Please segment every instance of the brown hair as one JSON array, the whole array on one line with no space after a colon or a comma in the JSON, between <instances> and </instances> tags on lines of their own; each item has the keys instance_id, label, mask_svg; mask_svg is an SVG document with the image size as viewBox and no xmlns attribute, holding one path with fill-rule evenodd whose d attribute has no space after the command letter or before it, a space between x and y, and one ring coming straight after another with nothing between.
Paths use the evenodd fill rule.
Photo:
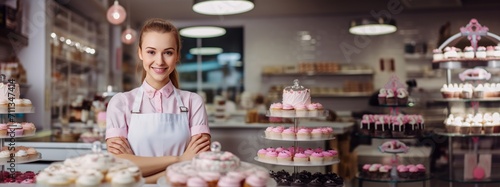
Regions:
<instances>
[{"instance_id":1,"label":"brown hair","mask_svg":"<svg viewBox=\"0 0 500 187\"><path fill-rule=\"evenodd\" d=\"M177 47L176 52L177 50L177 56L180 60L180 53L181 47L180 36L177 28L172 24L168 21L160 18L153 18L146 21L141 30L139 40L139 49L142 50L142 40L144 33L154 31L154 32L167 33L171 33L175 35ZM169 76L169 78L173 85L177 88L179 88L179 78L176 69L174 69L174 70ZM142 72L141 83L143 82L146 76L146 71L142 67ZM140 62L136 65L139 66Z\"/></svg>"}]
</instances>

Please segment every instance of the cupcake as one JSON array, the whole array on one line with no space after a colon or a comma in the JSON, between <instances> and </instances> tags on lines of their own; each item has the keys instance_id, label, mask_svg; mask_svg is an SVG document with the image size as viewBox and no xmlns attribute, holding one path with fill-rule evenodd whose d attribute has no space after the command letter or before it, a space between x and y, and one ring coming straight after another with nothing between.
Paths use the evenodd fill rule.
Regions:
<instances>
[{"instance_id":1,"label":"cupcake","mask_svg":"<svg viewBox=\"0 0 500 187\"><path fill-rule=\"evenodd\" d=\"M486 58L486 48L483 46L479 46L477 49L476 53L475 57L476 55L476 58Z\"/></svg>"},{"instance_id":2,"label":"cupcake","mask_svg":"<svg viewBox=\"0 0 500 187\"><path fill-rule=\"evenodd\" d=\"M303 128L301 129L299 129L296 134L297 140L310 140L311 138L311 131L310 133L309 129Z\"/></svg>"},{"instance_id":3,"label":"cupcake","mask_svg":"<svg viewBox=\"0 0 500 187\"><path fill-rule=\"evenodd\" d=\"M398 175L401 179L405 179L409 177L409 171L407 167L398 167Z\"/></svg>"},{"instance_id":4,"label":"cupcake","mask_svg":"<svg viewBox=\"0 0 500 187\"><path fill-rule=\"evenodd\" d=\"M414 179L420 178L419 177L418 171L419 173L419 171L417 167L415 166L410 166L412 167L407 167L409 172L409 178Z\"/></svg>"},{"instance_id":5,"label":"cupcake","mask_svg":"<svg viewBox=\"0 0 500 187\"><path fill-rule=\"evenodd\" d=\"M337 150L327 150L327 152L331 153L333 155L333 159L338 159L338 155L339 155Z\"/></svg>"},{"instance_id":6,"label":"cupcake","mask_svg":"<svg viewBox=\"0 0 500 187\"><path fill-rule=\"evenodd\" d=\"M24 107L23 100L21 99L13 99L12 102L13 102L15 107L14 106L14 111L17 112L24 112Z\"/></svg>"},{"instance_id":7,"label":"cupcake","mask_svg":"<svg viewBox=\"0 0 500 187\"><path fill-rule=\"evenodd\" d=\"M315 152L311 154L310 158L310 162L313 164L322 164L324 160L324 157L322 153Z\"/></svg>"},{"instance_id":8,"label":"cupcake","mask_svg":"<svg viewBox=\"0 0 500 187\"><path fill-rule=\"evenodd\" d=\"M369 172L370 178L374 178L372 179L378 178L378 172L380 167L381 166L377 164L373 164L369 169Z\"/></svg>"},{"instance_id":9,"label":"cupcake","mask_svg":"<svg viewBox=\"0 0 500 187\"><path fill-rule=\"evenodd\" d=\"M433 61L436 61L443 60L444 57L442 51L438 49L434 49L433 52Z\"/></svg>"},{"instance_id":10,"label":"cupcake","mask_svg":"<svg viewBox=\"0 0 500 187\"><path fill-rule=\"evenodd\" d=\"M463 57L469 59L470 59L474 58L475 55L473 47L469 46L468 46L464 48Z\"/></svg>"},{"instance_id":11,"label":"cupcake","mask_svg":"<svg viewBox=\"0 0 500 187\"><path fill-rule=\"evenodd\" d=\"M493 46L487 46L486 49L486 58L495 58L495 50Z\"/></svg>"},{"instance_id":12,"label":"cupcake","mask_svg":"<svg viewBox=\"0 0 500 187\"><path fill-rule=\"evenodd\" d=\"M33 123L31 123L25 122L27 123L23 123L22 126L24 133L24 135L31 135L35 134L36 129Z\"/></svg>"},{"instance_id":13,"label":"cupcake","mask_svg":"<svg viewBox=\"0 0 500 187\"><path fill-rule=\"evenodd\" d=\"M311 133L312 139L318 140L316 139L322 139L323 137L323 130L322 132L321 128L316 128L312 130Z\"/></svg>"},{"instance_id":14,"label":"cupcake","mask_svg":"<svg viewBox=\"0 0 500 187\"><path fill-rule=\"evenodd\" d=\"M305 155L306 154L307 156L311 156L315 151L310 148L308 148L308 149L303 151Z\"/></svg>"},{"instance_id":15,"label":"cupcake","mask_svg":"<svg viewBox=\"0 0 500 187\"><path fill-rule=\"evenodd\" d=\"M395 95L393 90L391 89L387 89L386 104L389 105L396 105L397 103Z\"/></svg>"},{"instance_id":16,"label":"cupcake","mask_svg":"<svg viewBox=\"0 0 500 187\"><path fill-rule=\"evenodd\" d=\"M269 181L269 176L259 175L255 174L251 174L253 175L248 176L245 180L243 187L265 187L267 184L268 179Z\"/></svg>"},{"instance_id":17,"label":"cupcake","mask_svg":"<svg viewBox=\"0 0 500 187\"><path fill-rule=\"evenodd\" d=\"M275 151L271 151L266 153L266 158L268 159L266 159L268 162L275 163L277 162L277 159L278 153L274 152Z\"/></svg>"},{"instance_id":18,"label":"cupcake","mask_svg":"<svg viewBox=\"0 0 500 187\"><path fill-rule=\"evenodd\" d=\"M206 181L209 187L215 187L217 184L221 176L220 173L216 172L202 172L198 173L198 176L204 180L205 181Z\"/></svg>"},{"instance_id":19,"label":"cupcake","mask_svg":"<svg viewBox=\"0 0 500 187\"><path fill-rule=\"evenodd\" d=\"M27 99L23 99L21 100L21 104L22 105L18 106L16 104L16 111L18 111L18 108L17 107L21 107L19 109L20 112L31 112L33 105L32 107L32 103L31 100Z\"/></svg>"},{"instance_id":20,"label":"cupcake","mask_svg":"<svg viewBox=\"0 0 500 187\"><path fill-rule=\"evenodd\" d=\"M5 163L11 159L10 151L6 150L2 150L1 152L0 150L0 162Z\"/></svg>"},{"instance_id":21,"label":"cupcake","mask_svg":"<svg viewBox=\"0 0 500 187\"><path fill-rule=\"evenodd\" d=\"M495 51L494 53L494 57L498 59L499 57L500 59L500 45L498 45L494 47Z\"/></svg>"},{"instance_id":22,"label":"cupcake","mask_svg":"<svg viewBox=\"0 0 500 187\"><path fill-rule=\"evenodd\" d=\"M101 175L87 173L80 176L76 179L76 187L99 187L103 178L102 174L100 172L99 174Z\"/></svg>"},{"instance_id":23,"label":"cupcake","mask_svg":"<svg viewBox=\"0 0 500 187\"><path fill-rule=\"evenodd\" d=\"M471 124L470 129L470 133L473 134L481 134L482 132L482 124L478 122L475 122Z\"/></svg>"},{"instance_id":24,"label":"cupcake","mask_svg":"<svg viewBox=\"0 0 500 187\"><path fill-rule=\"evenodd\" d=\"M135 182L134 178L126 171L120 171L114 175L111 182L112 186L127 187L132 187ZM187 182L189 178L188 176L181 174L172 172L170 175L168 179L171 186L186 186Z\"/></svg>"},{"instance_id":25,"label":"cupcake","mask_svg":"<svg viewBox=\"0 0 500 187\"><path fill-rule=\"evenodd\" d=\"M324 162L332 162L334 157L333 153L331 153L327 151L323 151L322 153L324 158Z\"/></svg>"},{"instance_id":26,"label":"cupcake","mask_svg":"<svg viewBox=\"0 0 500 187\"><path fill-rule=\"evenodd\" d=\"M418 176L421 177L425 177L426 171L425 165L424 167L422 164L417 164L416 166L418 170Z\"/></svg>"},{"instance_id":27,"label":"cupcake","mask_svg":"<svg viewBox=\"0 0 500 187\"><path fill-rule=\"evenodd\" d=\"M474 90L473 94L474 98L484 98L484 89L482 84L479 84Z\"/></svg>"},{"instance_id":28,"label":"cupcake","mask_svg":"<svg viewBox=\"0 0 500 187\"><path fill-rule=\"evenodd\" d=\"M271 138L274 139L282 139L282 133L284 129L283 127L275 127L271 132Z\"/></svg>"},{"instance_id":29,"label":"cupcake","mask_svg":"<svg viewBox=\"0 0 500 187\"><path fill-rule=\"evenodd\" d=\"M323 134L323 138L329 138L333 137L333 128L329 127L325 127L321 129Z\"/></svg>"},{"instance_id":30,"label":"cupcake","mask_svg":"<svg viewBox=\"0 0 500 187\"><path fill-rule=\"evenodd\" d=\"M379 90L378 99L379 105L385 105L386 103L387 92L386 89L383 88Z\"/></svg>"},{"instance_id":31,"label":"cupcake","mask_svg":"<svg viewBox=\"0 0 500 187\"><path fill-rule=\"evenodd\" d=\"M397 91L397 104L400 105L407 105L408 103L408 92L403 88L399 88Z\"/></svg>"},{"instance_id":32,"label":"cupcake","mask_svg":"<svg viewBox=\"0 0 500 187\"><path fill-rule=\"evenodd\" d=\"M218 187L232 187L241 186L241 180L237 178L233 178L229 176L225 176L221 178L220 179L217 184Z\"/></svg>"},{"instance_id":33,"label":"cupcake","mask_svg":"<svg viewBox=\"0 0 500 187\"><path fill-rule=\"evenodd\" d=\"M53 187L66 187L70 186L71 182L65 175L53 175L48 178L47 181L47 185Z\"/></svg>"},{"instance_id":34,"label":"cupcake","mask_svg":"<svg viewBox=\"0 0 500 187\"><path fill-rule=\"evenodd\" d=\"M261 160L265 160L266 159L266 155L267 153L266 149L260 149L257 154L258 155L258 159Z\"/></svg>"},{"instance_id":35,"label":"cupcake","mask_svg":"<svg viewBox=\"0 0 500 187\"><path fill-rule=\"evenodd\" d=\"M453 98L453 93L449 88L447 84L444 84L442 88L441 87L440 91L443 97L444 98L446 99Z\"/></svg>"},{"instance_id":36,"label":"cupcake","mask_svg":"<svg viewBox=\"0 0 500 187\"><path fill-rule=\"evenodd\" d=\"M4 137L7 136L8 130L8 125L4 123L0 124L0 137Z\"/></svg>"},{"instance_id":37,"label":"cupcake","mask_svg":"<svg viewBox=\"0 0 500 187\"><path fill-rule=\"evenodd\" d=\"M207 182L201 178L199 177L192 177L188 179L186 185L187 183L187 187L209 187Z\"/></svg>"},{"instance_id":38,"label":"cupcake","mask_svg":"<svg viewBox=\"0 0 500 187\"><path fill-rule=\"evenodd\" d=\"M289 152L287 151L283 151L279 153L277 157L277 162L280 163L287 164L291 163L292 159L292 158Z\"/></svg>"},{"instance_id":39,"label":"cupcake","mask_svg":"<svg viewBox=\"0 0 500 187\"><path fill-rule=\"evenodd\" d=\"M465 99L471 99L473 95L473 88L471 87L464 87L462 90L462 98Z\"/></svg>"},{"instance_id":40,"label":"cupcake","mask_svg":"<svg viewBox=\"0 0 500 187\"><path fill-rule=\"evenodd\" d=\"M404 137L405 135L405 127L404 129L405 125L404 125L401 120L398 120L392 123L392 136L395 137Z\"/></svg>"},{"instance_id":41,"label":"cupcake","mask_svg":"<svg viewBox=\"0 0 500 187\"><path fill-rule=\"evenodd\" d=\"M299 152L297 154L296 152L293 158L293 162L296 164L305 164L309 163L309 158L306 154Z\"/></svg>"},{"instance_id":42,"label":"cupcake","mask_svg":"<svg viewBox=\"0 0 500 187\"><path fill-rule=\"evenodd\" d=\"M317 104L313 103L307 105L307 109L309 113L309 116L314 117L314 116L318 116L318 109Z\"/></svg>"},{"instance_id":43,"label":"cupcake","mask_svg":"<svg viewBox=\"0 0 500 187\"><path fill-rule=\"evenodd\" d=\"M361 177L363 177L368 178L369 174L369 169L371 165L369 164L365 164L361 169L361 174L360 172Z\"/></svg>"},{"instance_id":44,"label":"cupcake","mask_svg":"<svg viewBox=\"0 0 500 187\"><path fill-rule=\"evenodd\" d=\"M379 168L379 172L378 175L380 179L389 179L390 177L389 169L386 167L383 166Z\"/></svg>"},{"instance_id":45,"label":"cupcake","mask_svg":"<svg viewBox=\"0 0 500 187\"><path fill-rule=\"evenodd\" d=\"M271 138L271 134L272 130L274 127L270 126L271 127L267 127L265 131L264 131L266 139L267 138Z\"/></svg>"},{"instance_id":46,"label":"cupcake","mask_svg":"<svg viewBox=\"0 0 500 187\"><path fill-rule=\"evenodd\" d=\"M283 104L282 112L282 116L285 117L295 117L295 111L293 106L289 104Z\"/></svg>"},{"instance_id":47,"label":"cupcake","mask_svg":"<svg viewBox=\"0 0 500 187\"><path fill-rule=\"evenodd\" d=\"M280 147L276 148L275 151L275 152L279 152L278 153L285 150L281 145ZM286 151L288 151L287 149Z\"/></svg>"},{"instance_id":48,"label":"cupcake","mask_svg":"<svg viewBox=\"0 0 500 187\"><path fill-rule=\"evenodd\" d=\"M458 58L458 54L456 50L455 51L455 47L445 47L444 52L444 57L445 59L449 59Z\"/></svg>"},{"instance_id":49,"label":"cupcake","mask_svg":"<svg viewBox=\"0 0 500 187\"><path fill-rule=\"evenodd\" d=\"M483 127L484 132L485 134L489 134L494 133L494 126L492 122L486 122Z\"/></svg>"},{"instance_id":50,"label":"cupcake","mask_svg":"<svg viewBox=\"0 0 500 187\"><path fill-rule=\"evenodd\" d=\"M295 134L295 132L291 129L290 128L283 130L283 131L281 135L282 139L285 140L294 140L296 139Z\"/></svg>"},{"instance_id":51,"label":"cupcake","mask_svg":"<svg viewBox=\"0 0 500 187\"><path fill-rule=\"evenodd\" d=\"M296 113L294 114L298 117L306 117L308 113L308 109L307 109L306 105L302 104L298 104L294 106L295 111Z\"/></svg>"},{"instance_id":52,"label":"cupcake","mask_svg":"<svg viewBox=\"0 0 500 187\"><path fill-rule=\"evenodd\" d=\"M282 114L283 105L280 103L274 103L270 105L270 112L271 116L281 116Z\"/></svg>"}]
</instances>

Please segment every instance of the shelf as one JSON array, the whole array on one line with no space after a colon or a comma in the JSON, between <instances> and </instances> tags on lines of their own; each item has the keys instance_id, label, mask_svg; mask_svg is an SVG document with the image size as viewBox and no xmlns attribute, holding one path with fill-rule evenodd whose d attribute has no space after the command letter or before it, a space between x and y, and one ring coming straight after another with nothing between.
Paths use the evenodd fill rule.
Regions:
<instances>
[{"instance_id":1,"label":"shelf","mask_svg":"<svg viewBox=\"0 0 500 187\"><path fill-rule=\"evenodd\" d=\"M83 67L87 67L92 69L96 69L96 65L91 64L86 62L78 61L67 59L63 57L59 56L54 56L56 57L52 57L57 61L60 61L72 63L70 64L75 65Z\"/></svg>"},{"instance_id":2,"label":"shelf","mask_svg":"<svg viewBox=\"0 0 500 187\"><path fill-rule=\"evenodd\" d=\"M347 76L366 75L373 75L375 71L371 70L345 70L343 71L328 73L317 72L301 73L262 73L262 76Z\"/></svg>"},{"instance_id":3,"label":"shelf","mask_svg":"<svg viewBox=\"0 0 500 187\"><path fill-rule=\"evenodd\" d=\"M396 105L390 105L384 104L386 105L378 105L378 107L394 108L401 108L412 107L415 105L413 104L399 105L400 104Z\"/></svg>"},{"instance_id":4,"label":"shelf","mask_svg":"<svg viewBox=\"0 0 500 187\"><path fill-rule=\"evenodd\" d=\"M16 111L10 112L6 111L9 109L0 109L0 114L22 114L35 113L35 107L32 107L31 110L22 112Z\"/></svg>"},{"instance_id":5,"label":"shelf","mask_svg":"<svg viewBox=\"0 0 500 187\"><path fill-rule=\"evenodd\" d=\"M276 165L285 166L302 167L308 167L323 166L327 166L336 164L340 163L340 161L337 157L337 159L333 159L333 161L329 162L324 162L320 164L316 164L308 163L307 164L301 163L293 163L293 161L290 163L284 163L272 162L260 160L259 159L258 157L254 157L254 159L255 161L267 164Z\"/></svg>"},{"instance_id":6,"label":"shelf","mask_svg":"<svg viewBox=\"0 0 500 187\"><path fill-rule=\"evenodd\" d=\"M298 113L297 114L296 110L279 110L275 111L267 111L266 114L267 117L271 117L290 118L315 118L328 117L329 115L329 111L325 110L319 111L302 111Z\"/></svg>"},{"instance_id":7,"label":"shelf","mask_svg":"<svg viewBox=\"0 0 500 187\"><path fill-rule=\"evenodd\" d=\"M13 49L16 49L21 46L23 47L28 45L28 39L27 37L6 28L0 28L0 43L6 44L7 45Z\"/></svg>"},{"instance_id":8,"label":"shelf","mask_svg":"<svg viewBox=\"0 0 500 187\"><path fill-rule=\"evenodd\" d=\"M485 59L452 59L437 61L433 61L432 64L433 69L455 69L466 68L466 69L480 66L492 68L499 68L500 66L500 59L494 58L496 59L489 59L483 58Z\"/></svg>"},{"instance_id":9,"label":"shelf","mask_svg":"<svg viewBox=\"0 0 500 187\"><path fill-rule=\"evenodd\" d=\"M41 153L38 152L37 155L33 155L28 157L29 158L23 158L22 160L18 160L20 159L15 157L13 158L17 161L13 162L5 161L0 161L0 165L10 165L12 163L20 164L23 163L28 163L37 161L42 159L42 157ZM7 160L11 158L6 158Z\"/></svg>"},{"instance_id":10,"label":"shelf","mask_svg":"<svg viewBox=\"0 0 500 187\"><path fill-rule=\"evenodd\" d=\"M323 94L311 94L311 97L318 98L335 98L333 97L341 98L358 97L371 97L373 93L371 92L343 92L339 93Z\"/></svg>"},{"instance_id":11,"label":"shelf","mask_svg":"<svg viewBox=\"0 0 500 187\"><path fill-rule=\"evenodd\" d=\"M283 141L300 142L304 142L319 141L323 141L332 140L336 138L334 137L325 138L315 139L302 140L296 139L291 140L287 139L279 139L269 138L264 135L262 135L261 138L269 140L279 141Z\"/></svg>"},{"instance_id":12,"label":"shelf","mask_svg":"<svg viewBox=\"0 0 500 187\"><path fill-rule=\"evenodd\" d=\"M372 178L360 177L359 174L355 177L359 180L361 180L365 182L370 182L389 183L408 183L419 182L423 182L431 179L432 178L430 175L426 175L425 177L413 179L409 178L408 179L404 179L398 178L399 179L389 178Z\"/></svg>"},{"instance_id":13,"label":"shelf","mask_svg":"<svg viewBox=\"0 0 500 187\"><path fill-rule=\"evenodd\" d=\"M396 139L394 140L401 139L417 139L429 137L431 136L428 134L414 135L410 135L401 137L385 136L365 135L367 134L356 133L355 135L358 137L363 138L383 139Z\"/></svg>"},{"instance_id":14,"label":"shelf","mask_svg":"<svg viewBox=\"0 0 500 187\"><path fill-rule=\"evenodd\" d=\"M436 174L435 177L436 178L440 180L457 183L482 184L481 183L485 184L486 183L500 183L500 173L496 172L498 168L491 167L491 174L490 178L486 179L479 180L475 179L464 179L464 170L462 169L457 169L453 171L454 173L452 178L448 172L444 173Z\"/></svg>"},{"instance_id":15,"label":"shelf","mask_svg":"<svg viewBox=\"0 0 500 187\"><path fill-rule=\"evenodd\" d=\"M442 99L436 99L433 101L440 102L500 102L500 98L476 98L468 99L454 98L450 98L448 99L444 98Z\"/></svg>"},{"instance_id":16,"label":"shelf","mask_svg":"<svg viewBox=\"0 0 500 187\"><path fill-rule=\"evenodd\" d=\"M401 149L401 148L397 150L383 150L381 146L378 147L378 148L380 152L384 153L393 154L403 154L408 152L410 148L408 147L405 148L407 149Z\"/></svg>"},{"instance_id":17,"label":"shelf","mask_svg":"<svg viewBox=\"0 0 500 187\"><path fill-rule=\"evenodd\" d=\"M0 139L13 138L17 138L30 137L35 136L35 133L27 135L14 135L12 138L9 134L9 130L6 131L8 131L7 136L0 136Z\"/></svg>"},{"instance_id":18,"label":"shelf","mask_svg":"<svg viewBox=\"0 0 500 187\"><path fill-rule=\"evenodd\" d=\"M450 137L496 137L500 136L500 133L495 133L483 134L485 133L477 134L467 134L453 133L449 133L445 131L447 130L441 129L437 129L433 132L436 133L438 135Z\"/></svg>"}]
</instances>

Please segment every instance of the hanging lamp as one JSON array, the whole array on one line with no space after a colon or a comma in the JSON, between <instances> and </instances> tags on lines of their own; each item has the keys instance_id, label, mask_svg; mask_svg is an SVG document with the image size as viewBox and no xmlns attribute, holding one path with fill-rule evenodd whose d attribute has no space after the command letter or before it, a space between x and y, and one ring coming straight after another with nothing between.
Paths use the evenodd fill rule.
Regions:
<instances>
[{"instance_id":1,"label":"hanging lamp","mask_svg":"<svg viewBox=\"0 0 500 187\"><path fill-rule=\"evenodd\" d=\"M194 11L201 14L210 15L227 15L238 14L242 13L247 12L253 9L255 5L254 4L253 0L194 0L193 8L193 12Z\"/></svg>"},{"instance_id":2,"label":"hanging lamp","mask_svg":"<svg viewBox=\"0 0 500 187\"><path fill-rule=\"evenodd\" d=\"M194 38L211 38L221 36L225 34L226 32L226 30L224 28L212 26L196 26L192 27L189 27L181 29L179 32L180 35L185 37Z\"/></svg>"},{"instance_id":3,"label":"hanging lamp","mask_svg":"<svg viewBox=\"0 0 500 187\"><path fill-rule=\"evenodd\" d=\"M119 4L118 0L115 0L113 5L108 9L107 14L107 19L111 24L118 25L124 22L126 18L127 15L125 9Z\"/></svg>"},{"instance_id":4,"label":"hanging lamp","mask_svg":"<svg viewBox=\"0 0 500 187\"><path fill-rule=\"evenodd\" d=\"M127 8L129 12L127 27L122 33L121 37L121 41L124 43L129 45L134 43L136 40L137 36L137 32L133 29L130 27L131 17L132 14L131 13L130 2L127 2Z\"/></svg>"},{"instance_id":5,"label":"hanging lamp","mask_svg":"<svg viewBox=\"0 0 500 187\"><path fill-rule=\"evenodd\" d=\"M359 19L351 21L349 31L351 34L360 35L380 35L393 33L393 32L397 31L396 23L393 19L379 18L378 19L372 18L362 18L364 19Z\"/></svg>"}]
</instances>

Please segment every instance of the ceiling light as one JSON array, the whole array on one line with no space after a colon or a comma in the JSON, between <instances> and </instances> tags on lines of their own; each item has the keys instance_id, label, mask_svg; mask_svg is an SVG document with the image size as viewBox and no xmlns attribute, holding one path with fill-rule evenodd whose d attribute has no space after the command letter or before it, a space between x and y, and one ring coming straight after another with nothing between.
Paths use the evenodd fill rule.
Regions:
<instances>
[{"instance_id":1,"label":"ceiling light","mask_svg":"<svg viewBox=\"0 0 500 187\"><path fill-rule=\"evenodd\" d=\"M212 15L229 15L242 13L247 12L253 9L254 5L253 0L194 0L193 11L194 11L201 14Z\"/></svg>"},{"instance_id":2,"label":"ceiling light","mask_svg":"<svg viewBox=\"0 0 500 187\"><path fill-rule=\"evenodd\" d=\"M107 20L111 23L115 25L118 25L124 22L126 18L126 13L124 8L120 5L119 6L118 0L115 0L113 5L108 9L107 14Z\"/></svg>"},{"instance_id":3,"label":"ceiling light","mask_svg":"<svg viewBox=\"0 0 500 187\"><path fill-rule=\"evenodd\" d=\"M135 41L137 37L137 32L133 29L129 27L127 27L127 29L122 32L121 39L123 43L128 44L133 44Z\"/></svg>"},{"instance_id":4,"label":"ceiling light","mask_svg":"<svg viewBox=\"0 0 500 187\"><path fill-rule=\"evenodd\" d=\"M223 52L223 49L218 47L202 47L198 48L193 48L189 50L190 53L194 55L214 55L219 54Z\"/></svg>"},{"instance_id":5,"label":"ceiling light","mask_svg":"<svg viewBox=\"0 0 500 187\"><path fill-rule=\"evenodd\" d=\"M209 38L221 36L225 34L226 32L225 28L210 26L197 26L195 27L191 27L185 28L180 30L180 35L185 37L196 38Z\"/></svg>"},{"instance_id":6,"label":"ceiling light","mask_svg":"<svg viewBox=\"0 0 500 187\"><path fill-rule=\"evenodd\" d=\"M381 18L375 19L369 18L371 19L365 19L353 20L351 23L349 31L351 34L360 35L380 35L392 33L396 31L397 29L395 21L391 19L387 19Z\"/></svg>"}]
</instances>

